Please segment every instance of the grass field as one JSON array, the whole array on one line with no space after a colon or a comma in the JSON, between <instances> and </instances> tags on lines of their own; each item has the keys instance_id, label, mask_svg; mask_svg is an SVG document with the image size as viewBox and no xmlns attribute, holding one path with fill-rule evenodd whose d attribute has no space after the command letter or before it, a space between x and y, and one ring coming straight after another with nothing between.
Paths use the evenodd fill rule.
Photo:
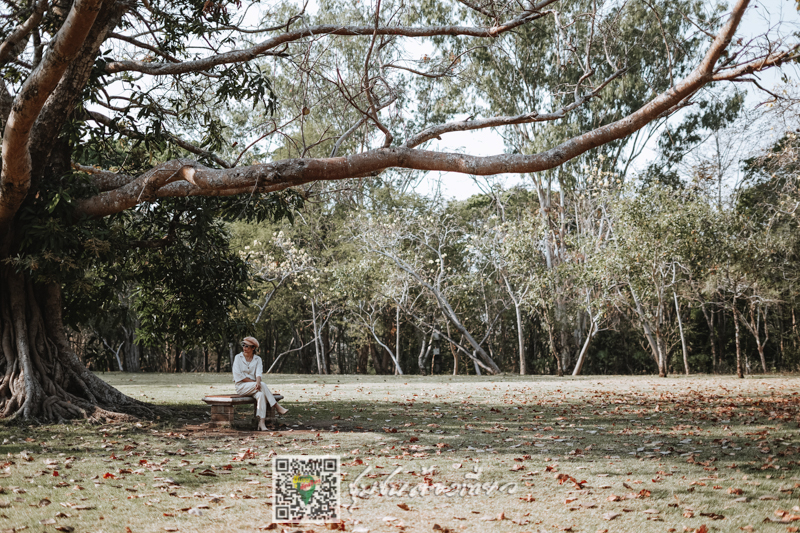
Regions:
<instances>
[{"instance_id":1,"label":"grass field","mask_svg":"<svg viewBox=\"0 0 800 533\"><path fill-rule=\"evenodd\" d=\"M539 376L463 377L269 375L270 388L285 395L289 412L270 433L251 432L250 407L241 406L234 429L208 428L209 408L199 401L207 393L234 393L228 374L131 374L107 373L100 376L131 396L172 408L172 417L122 424L0 425L0 531L52 531L159 532L252 531L272 527L272 455L340 455L342 462L342 515L347 532L546 532L795 531L800 524L800 438L798 434L800 377L762 376L739 380L728 377L588 377L559 379ZM326 531L324 525L278 525L274 531ZM408 492L421 484L429 489L425 496Z\"/></svg>"}]
</instances>

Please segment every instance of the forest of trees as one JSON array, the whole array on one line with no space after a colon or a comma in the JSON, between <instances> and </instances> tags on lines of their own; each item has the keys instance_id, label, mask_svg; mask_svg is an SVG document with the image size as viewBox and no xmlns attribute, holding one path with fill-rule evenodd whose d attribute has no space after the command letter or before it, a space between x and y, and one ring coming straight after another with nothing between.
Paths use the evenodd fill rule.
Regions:
<instances>
[{"instance_id":1,"label":"forest of trees","mask_svg":"<svg viewBox=\"0 0 800 533\"><path fill-rule=\"evenodd\" d=\"M692 159L677 153L677 132L663 134L660 154L644 172L623 177L601 152L591 167L564 169L509 189L480 179L484 193L459 201L413 191L416 175L395 175L347 189L317 183L290 221L230 222L219 234L229 241L229 261L241 260L247 269L238 288L239 302L214 328L217 337L181 341L167 329L142 329L141 304L127 297L119 300L112 318L79 326L80 353L100 370L227 371L237 338L250 333L262 341L261 355L269 372L328 373L456 373L601 374L710 372L745 374L800 369L799 303L800 243L797 221L800 179L797 175L798 136L785 127L797 118L791 104L778 112L759 113L759 121L777 140L746 160L736 160L718 175L710 170L723 168L723 152L695 147L701 154ZM708 112L729 118L691 131L700 139L711 133L733 147L765 130L753 125L753 114L743 115L741 94ZM152 343L149 348L132 343L137 325ZM220 272L219 284L230 274Z\"/></svg>"},{"instance_id":2,"label":"forest of trees","mask_svg":"<svg viewBox=\"0 0 800 533\"><path fill-rule=\"evenodd\" d=\"M263 339L263 353L273 371L316 372L626 372L692 370L745 371L795 368L792 216L796 198L791 152L792 108L798 46L794 5L772 22L761 3L678 0L623 2L596 0L397 0L296 2L291 0L3 0L0 14L0 417L51 420L154 415L152 406L121 393L87 369L164 370L222 369L236 340L249 333ZM462 203L414 193L416 180L425 172L456 172L465 179L513 174L524 184L508 191L486 182L485 193ZM493 153L444 145L457 132L500 135L505 146ZM773 143L751 125L756 102L786 110ZM749 153L732 152L728 138L737 138ZM783 77L785 94L764 79Z\"/></svg>"}]
</instances>

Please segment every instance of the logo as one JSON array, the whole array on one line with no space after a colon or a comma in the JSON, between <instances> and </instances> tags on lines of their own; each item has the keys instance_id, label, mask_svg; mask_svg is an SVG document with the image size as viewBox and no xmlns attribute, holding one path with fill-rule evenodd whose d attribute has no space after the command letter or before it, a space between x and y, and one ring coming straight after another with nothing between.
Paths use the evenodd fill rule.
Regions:
<instances>
[{"instance_id":1,"label":"logo","mask_svg":"<svg viewBox=\"0 0 800 533\"><path fill-rule=\"evenodd\" d=\"M295 488L300 494L305 505L308 505L313 495L316 488L320 482L320 477L309 475L295 475L293 478L292 483Z\"/></svg>"}]
</instances>

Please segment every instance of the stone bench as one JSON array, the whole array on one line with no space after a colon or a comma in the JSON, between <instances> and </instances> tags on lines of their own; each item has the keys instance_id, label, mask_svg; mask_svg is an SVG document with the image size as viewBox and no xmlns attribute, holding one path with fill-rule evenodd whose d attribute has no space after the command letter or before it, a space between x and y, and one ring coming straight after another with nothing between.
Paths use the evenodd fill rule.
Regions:
<instances>
[{"instance_id":1,"label":"stone bench","mask_svg":"<svg viewBox=\"0 0 800 533\"><path fill-rule=\"evenodd\" d=\"M222 426L231 426L234 420L235 410L235 405L242 405L251 404L254 406L253 417L256 418L256 400L253 396L234 395L212 395L204 397L202 401L211 406L211 425ZM274 423L276 413L275 406L269 407L268 405L266 416L270 423ZM274 394L276 401L282 400L283 396L279 394Z\"/></svg>"}]
</instances>

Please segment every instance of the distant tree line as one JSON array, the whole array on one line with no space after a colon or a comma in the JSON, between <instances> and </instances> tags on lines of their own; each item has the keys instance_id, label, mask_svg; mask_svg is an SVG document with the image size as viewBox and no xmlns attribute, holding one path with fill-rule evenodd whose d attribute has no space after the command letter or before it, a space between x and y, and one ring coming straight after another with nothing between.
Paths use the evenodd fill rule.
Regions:
<instances>
[{"instance_id":1,"label":"distant tree line","mask_svg":"<svg viewBox=\"0 0 800 533\"><path fill-rule=\"evenodd\" d=\"M765 152L744 162L736 185L727 185L724 201L718 193L726 176L706 173L704 165L671 171L664 149L659 164L624 180L614 163L601 154L591 163L537 175L531 185L506 189L484 181L483 193L459 202L404 191L400 173L349 190L318 184L295 203L292 220L268 218L212 225L219 236L216 247L194 248L184 243L170 260L184 262L186 275L164 284L156 265L147 286L132 284L116 301L115 312L75 324L73 339L82 357L97 369L167 371L228 371L239 340L245 333L259 338L266 371L290 373L467 374L504 372L530 374L752 373L796 371L800 368L798 203L797 136L790 131Z\"/></svg>"}]
</instances>

